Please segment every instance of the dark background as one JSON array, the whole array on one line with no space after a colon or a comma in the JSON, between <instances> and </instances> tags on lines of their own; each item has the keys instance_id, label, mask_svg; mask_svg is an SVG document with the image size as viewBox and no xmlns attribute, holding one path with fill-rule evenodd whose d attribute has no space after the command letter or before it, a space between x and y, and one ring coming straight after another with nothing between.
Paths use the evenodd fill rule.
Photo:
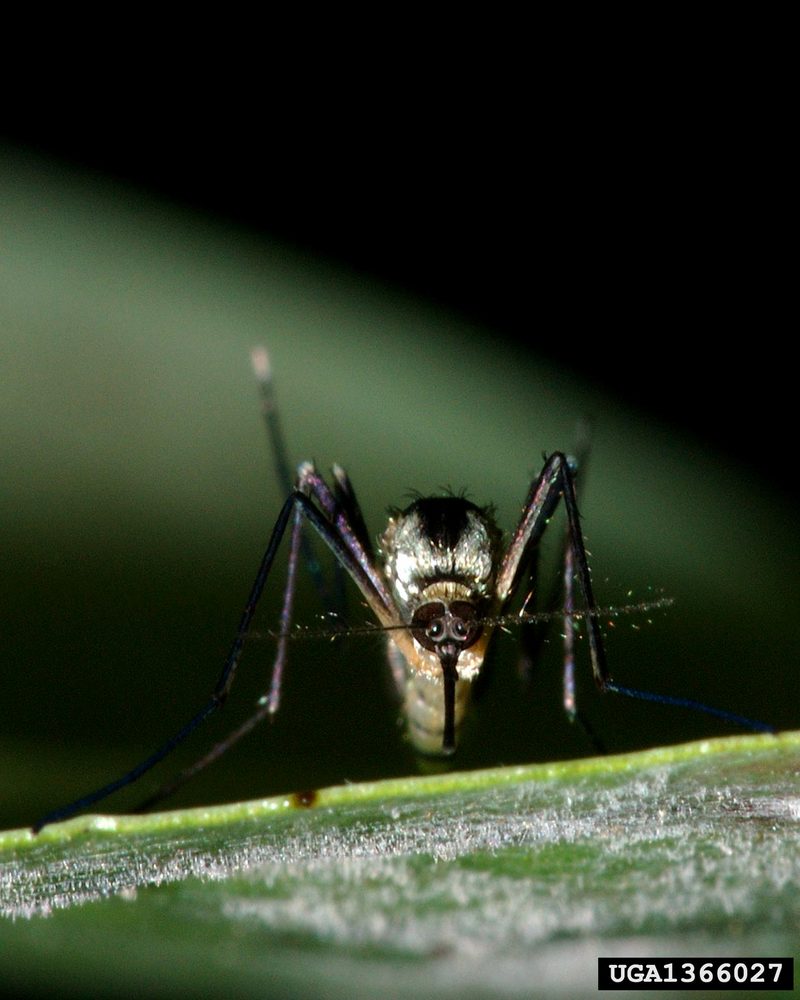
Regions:
<instances>
[{"instance_id":1,"label":"dark background","mask_svg":"<svg viewBox=\"0 0 800 1000\"><path fill-rule=\"evenodd\" d=\"M147 110L89 119L72 109L7 129L7 142L146 191L345 264L366 276L417 292L483 325L490 335L516 341L598 383L651 418L671 423L772 482L794 499L794 367L787 353L788 260L784 247L789 166L778 108L769 110L744 88L722 96L713 90L677 92L665 84L617 104L564 108L546 113L470 105L411 113L398 105L377 115L319 96L313 109L264 107L260 118L186 115L184 109Z\"/></svg>"}]
</instances>

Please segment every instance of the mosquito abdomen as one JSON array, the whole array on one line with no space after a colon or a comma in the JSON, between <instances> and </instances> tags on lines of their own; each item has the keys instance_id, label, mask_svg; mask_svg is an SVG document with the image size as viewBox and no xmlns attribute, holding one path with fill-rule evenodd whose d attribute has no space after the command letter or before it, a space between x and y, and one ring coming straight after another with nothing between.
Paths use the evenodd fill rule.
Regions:
<instances>
[{"instance_id":1,"label":"mosquito abdomen","mask_svg":"<svg viewBox=\"0 0 800 1000\"><path fill-rule=\"evenodd\" d=\"M448 756L454 751L444 749L445 712L444 705L444 686L441 678L419 673L409 675L406 679L403 704L409 737L416 751L422 754L433 756ZM469 707L472 681L457 680L455 690L454 722L456 745L463 720Z\"/></svg>"}]
</instances>

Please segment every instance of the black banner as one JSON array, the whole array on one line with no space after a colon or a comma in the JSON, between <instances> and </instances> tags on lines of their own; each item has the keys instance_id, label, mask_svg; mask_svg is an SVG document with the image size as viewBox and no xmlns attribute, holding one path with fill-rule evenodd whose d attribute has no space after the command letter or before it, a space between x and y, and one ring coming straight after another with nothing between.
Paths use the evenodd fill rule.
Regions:
<instances>
[{"instance_id":1,"label":"black banner","mask_svg":"<svg viewBox=\"0 0 800 1000\"><path fill-rule=\"evenodd\" d=\"M792 990L794 983L794 958L714 958L710 957L656 958L637 957L625 958L611 958L599 957L598 962L598 989L665 990L705 990Z\"/></svg>"}]
</instances>

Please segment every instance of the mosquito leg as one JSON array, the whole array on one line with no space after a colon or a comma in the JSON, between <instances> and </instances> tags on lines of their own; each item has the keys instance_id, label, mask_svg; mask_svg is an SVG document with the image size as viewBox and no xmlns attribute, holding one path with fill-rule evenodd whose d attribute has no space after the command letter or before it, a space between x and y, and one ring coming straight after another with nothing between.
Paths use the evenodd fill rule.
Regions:
<instances>
[{"instance_id":1,"label":"mosquito leg","mask_svg":"<svg viewBox=\"0 0 800 1000\"><path fill-rule=\"evenodd\" d=\"M286 660L297 574L298 557L303 537L302 530L302 509L298 505L295 509L291 537L291 541L283 603L280 618L280 628L276 655L273 667L269 693L261 699L260 704L265 705L268 713L274 715L279 706L281 684Z\"/></svg>"},{"instance_id":2,"label":"mosquito leg","mask_svg":"<svg viewBox=\"0 0 800 1000\"><path fill-rule=\"evenodd\" d=\"M597 617L586 553L580 528L572 474L565 462L562 467L561 476L564 500L570 527L572 553L575 560L576 574L583 594L590 651L595 680L600 691L621 694L631 697L696 710L755 731L774 732L774 728L764 723L687 698L664 695L618 685L611 677L607 668ZM586 729L593 741L597 742L590 729ZM588 725L584 720L584 729Z\"/></svg>"},{"instance_id":3,"label":"mosquito leg","mask_svg":"<svg viewBox=\"0 0 800 1000\"><path fill-rule=\"evenodd\" d=\"M563 681L563 698L564 708L570 720L574 721L577 715L575 689L575 622L571 613L574 609L574 599L573 595L574 573L572 551L571 547L567 545L564 556L563 588L564 592L564 608L565 612L563 623L564 660Z\"/></svg>"},{"instance_id":4,"label":"mosquito leg","mask_svg":"<svg viewBox=\"0 0 800 1000\"><path fill-rule=\"evenodd\" d=\"M317 501L332 523L331 528L345 546L355 562L367 576L387 610L396 616L397 612L381 575L374 565L372 550L362 513L348 476L340 466L334 466L335 495L310 462L299 465L296 489ZM269 694L265 696L273 714L277 711L284 667L286 659L297 572L298 556L302 543L307 540L302 531L302 513L299 507L295 514L289 558L284 603L281 615L278 647ZM343 583L343 573L348 568L345 560L338 558L334 562Z\"/></svg>"},{"instance_id":5,"label":"mosquito leg","mask_svg":"<svg viewBox=\"0 0 800 1000\"><path fill-rule=\"evenodd\" d=\"M575 622L570 612L574 611L574 560L569 529L564 542L563 561L563 594L566 613L564 619L564 655L563 698L565 710L570 721L578 719L576 700L575 673ZM576 437L575 456L568 459L568 467L574 478L580 470L579 484L584 484L589 451L590 429L588 421L584 418L579 422ZM577 501L580 489L576 484L575 495ZM586 723L581 719L582 726L586 730Z\"/></svg>"},{"instance_id":6,"label":"mosquito leg","mask_svg":"<svg viewBox=\"0 0 800 1000\"><path fill-rule=\"evenodd\" d=\"M570 527L572 553L575 560L576 575L583 594L588 638L595 681L601 691L620 694L639 699L688 708L710 715L755 731L774 732L774 728L764 723L690 699L659 694L623 686L613 681L608 671L598 623L587 558L580 528L572 475L565 461L560 469L564 500Z\"/></svg>"},{"instance_id":7,"label":"mosquito leg","mask_svg":"<svg viewBox=\"0 0 800 1000\"><path fill-rule=\"evenodd\" d=\"M563 703L569 721L579 725L596 752L604 756L608 751L584 713L577 708L575 676L575 620L571 612L575 611L574 602L574 563L572 547L567 543L564 554L564 608L565 612L563 621L564 633Z\"/></svg>"},{"instance_id":8,"label":"mosquito leg","mask_svg":"<svg viewBox=\"0 0 800 1000\"><path fill-rule=\"evenodd\" d=\"M387 608L373 586L369 572L354 556L348 544L343 541L336 529L305 494L295 489L286 500L279 514L253 584L231 647L220 675L209 700L178 732L141 763L114 781L71 803L47 814L34 825L33 829L36 833L49 823L64 819L104 799L118 790L136 781L159 763L198 728L205 719L222 706L231 688L252 621L290 517L295 510L300 510L328 546L359 588L382 626L395 626L400 624ZM260 708L253 725L269 712L269 697L266 704ZM397 642L412 642L399 635Z\"/></svg>"},{"instance_id":9,"label":"mosquito leg","mask_svg":"<svg viewBox=\"0 0 800 1000\"><path fill-rule=\"evenodd\" d=\"M260 699L257 711L236 729L212 747L209 752L156 791L137 807L137 811L145 811L171 794L201 771L213 763L255 728L264 719L272 716L278 710L283 671L285 665L290 634L293 601L302 533L302 520L304 515L332 550L337 564L347 571L360 588L379 620L386 624L392 621L372 583L373 575L371 562L357 542L358 524L364 524L351 486L348 491L356 516L356 527L349 524L349 513L344 513L325 482L310 463L303 463L298 470L298 483L294 494L297 500L292 530L286 584L281 614L277 649L269 692ZM310 492L323 509L324 518L306 494ZM399 619L392 622L397 629Z\"/></svg>"},{"instance_id":10,"label":"mosquito leg","mask_svg":"<svg viewBox=\"0 0 800 1000\"><path fill-rule=\"evenodd\" d=\"M605 752L604 748L583 714L578 711L576 699L575 664L575 647L576 625L575 619L571 612L575 611L574 594L575 572L573 547L571 543L571 531L568 525L564 540L562 556L563 562L563 604L565 612L563 623L564 668L563 673L563 701L565 711L571 722L577 722L586 733L592 743L599 752ZM572 474L576 503L580 495L588 461L590 428L586 419L579 421L576 437L575 455L567 458L567 472Z\"/></svg>"},{"instance_id":11,"label":"mosquito leg","mask_svg":"<svg viewBox=\"0 0 800 1000\"><path fill-rule=\"evenodd\" d=\"M285 440L281 429L269 355L264 347L256 347L251 352L251 360L253 371L258 383L261 399L261 411L263 416L279 482L287 494L291 490L293 478L285 444Z\"/></svg>"},{"instance_id":12,"label":"mosquito leg","mask_svg":"<svg viewBox=\"0 0 800 1000\"><path fill-rule=\"evenodd\" d=\"M264 347L260 346L251 350L251 362L253 371L257 381L261 400L261 412L263 417L277 478L284 495L288 495L295 485L280 421L269 354ZM303 533L301 543L302 556L324 609L339 611L344 606L338 602L340 588L337 581L334 593L331 589L309 538Z\"/></svg>"},{"instance_id":13,"label":"mosquito leg","mask_svg":"<svg viewBox=\"0 0 800 1000\"><path fill-rule=\"evenodd\" d=\"M280 690L286 659L296 581L302 530L302 508L296 505L293 520L286 582L281 613L277 649L272 671L269 693L260 699L257 711L235 730L214 745L210 751L159 788L136 807L135 812L146 812L156 804L171 795L196 775L214 762L254 729L263 719L274 716L279 706Z\"/></svg>"},{"instance_id":14,"label":"mosquito leg","mask_svg":"<svg viewBox=\"0 0 800 1000\"><path fill-rule=\"evenodd\" d=\"M33 831L37 832L50 823L64 819L104 799L120 789L134 782L159 763L190 736L201 723L224 703L234 679L244 643L278 548L286 528L289 517L297 499L293 493L285 502L278 517L242 614L234 639L221 673L210 698L200 711L176 734L138 765L114 781L71 803L47 814L34 824Z\"/></svg>"},{"instance_id":15,"label":"mosquito leg","mask_svg":"<svg viewBox=\"0 0 800 1000\"><path fill-rule=\"evenodd\" d=\"M373 547L353 485L346 471L339 464L334 464L331 469L334 482L334 494L344 510L349 524L356 538L369 559L374 559Z\"/></svg>"},{"instance_id":16,"label":"mosquito leg","mask_svg":"<svg viewBox=\"0 0 800 1000\"><path fill-rule=\"evenodd\" d=\"M572 473L564 453L554 453L546 462L540 477L531 486L520 521L503 560L496 587L496 599L501 608L506 605L517 585L528 547L537 543L559 499L563 499L567 516L569 539L568 545L573 563L572 577L577 579L583 600L581 614L585 619L594 679L599 689L639 699L697 710L755 731L774 732L774 728L761 722L687 698L662 695L617 684L610 676L606 663L584 543L580 527ZM579 610L573 605L570 609L574 614Z\"/></svg>"},{"instance_id":17,"label":"mosquito leg","mask_svg":"<svg viewBox=\"0 0 800 1000\"><path fill-rule=\"evenodd\" d=\"M596 606L590 578L587 557L580 527L572 474L567 457L558 451L548 458L538 479L532 483L521 518L502 563L496 587L496 595L502 608L515 592L528 552L538 543L559 500L563 499L567 517L568 534L568 547L572 550L573 576L577 578L583 600L592 666L596 683L601 690L605 689L608 676L601 636L594 611Z\"/></svg>"},{"instance_id":18,"label":"mosquito leg","mask_svg":"<svg viewBox=\"0 0 800 1000\"><path fill-rule=\"evenodd\" d=\"M580 726L597 754L607 754L605 746L592 725L578 706L575 694L575 645L576 623L572 613L575 609L575 548L572 542L572 527L568 522L564 550L564 708L570 721ZM577 457L569 457L565 467L564 476L569 478L573 486L573 500L577 509L578 486L574 483L578 468L585 474L589 449L588 426L581 424L578 434ZM580 483L585 481L582 475ZM597 623L593 617L592 622Z\"/></svg>"},{"instance_id":19,"label":"mosquito leg","mask_svg":"<svg viewBox=\"0 0 800 1000\"><path fill-rule=\"evenodd\" d=\"M517 662L517 673L526 690L532 688L544 635L550 623L524 624L525 616L533 613L535 618L538 607L535 601L537 593L538 571L538 559L534 557L532 569L528 577L529 592L526 597L521 614L519 652Z\"/></svg>"},{"instance_id":20,"label":"mosquito leg","mask_svg":"<svg viewBox=\"0 0 800 1000\"><path fill-rule=\"evenodd\" d=\"M387 607L393 606L384 583L378 572L372 569L374 556L362 513L349 478L340 466L333 466L334 492L330 489L311 463L303 463L298 467L296 481L292 481L285 443L281 429L269 356L262 346L251 351L252 366L260 389L263 414L279 480L288 492L294 487L313 497L340 532L343 539L361 565L369 570L374 585L381 593ZM344 567L338 560L334 565L335 580L333 590L327 585L322 570L307 536L303 534L300 542L302 554L325 608L330 611L341 612L344 608Z\"/></svg>"},{"instance_id":21,"label":"mosquito leg","mask_svg":"<svg viewBox=\"0 0 800 1000\"><path fill-rule=\"evenodd\" d=\"M269 703L266 699L254 713L241 725L222 740L216 743L209 752L189 766L168 782L164 784L139 804L133 811L139 813L148 811L157 803L167 798L203 770L215 762L266 718L272 715Z\"/></svg>"},{"instance_id":22,"label":"mosquito leg","mask_svg":"<svg viewBox=\"0 0 800 1000\"><path fill-rule=\"evenodd\" d=\"M313 504L305 492L313 490L315 499L328 501L324 514L336 517L338 511L328 488L309 463L304 463L299 470L298 485L293 493L296 503L292 528L286 582L280 620L278 643L269 692L260 699L256 712L237 728L213 746L210 751L157 790L140 804L136 811L143 812L170 795L200 772L212 764L254 729L263 719L274 716L279 706L281 684L287 655L296 582L304 517L308 520L332 550L338 564L350 574L380 619L382 610L378 605L378 596L371 591L371 584L366 571L345 540L341 539L337 527L329 523Z\"/></svg>"},{"instance_id":23,"label":"mosquito leg","mask_svg":"<svg viewBox=\"0 0 800 1000\"><path fill-rule=\"evenodd\" d=\"M569 541L567 546L572 580L577 578L586 611L586 626L590 649L590 655L595 681L600 690L605 690L610 678L606 664L604 649L597 619L595 602L586 552L580 525L572 471L568 461L563 455L557 455L559 462L559 480L568 521Z\"/></svg>"},{"instance_id":24,"label":"mosquito leg","mask_svg":"<svg viewBox=\"0 0 800 1000\"><path fill-rule=\"evenodd\" d=\"M369 579L371 587L379 597L386 611L399 624L399 613L383 576L374 561L371 548L361 512L347 477L348 491L346 501L338 500L311 462L304 462L298 468L297 488L310 496L317 502L335 530L337 536L348 551L350 558L358 564ZM363 532L368 544L363 544L360 537ZM334 474L342 484L334 468ZM354 514L355 524L350 521Z\"/></svg>"}]
</instances>

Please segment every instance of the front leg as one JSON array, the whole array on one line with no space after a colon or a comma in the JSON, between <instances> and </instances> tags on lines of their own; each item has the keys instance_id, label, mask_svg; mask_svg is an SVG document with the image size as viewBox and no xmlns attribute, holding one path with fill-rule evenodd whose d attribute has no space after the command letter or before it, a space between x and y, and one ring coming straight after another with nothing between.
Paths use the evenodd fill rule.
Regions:
<instances>
[{"instance_id":1,"label":"front leg","mask_svg":"<svg viewBox=\"0 0 800 1000\"><path fill-rule=\"evenodd\" d=\"M572 470L564 453L556 452L548 458L540 475L531 485L520 520L503 559L496 586L496 597L499 607L505 607L517 588L526 556L539 541L559 501L563 498L567 519L567 562L573 565L568 575L577 577L583 600L593 673L597 686L601 691L606 689L610 680L597 618L596 607L585 548L580 525ZM565 623L571 629L571 619Z\"/></svg>"}]
</instances>

